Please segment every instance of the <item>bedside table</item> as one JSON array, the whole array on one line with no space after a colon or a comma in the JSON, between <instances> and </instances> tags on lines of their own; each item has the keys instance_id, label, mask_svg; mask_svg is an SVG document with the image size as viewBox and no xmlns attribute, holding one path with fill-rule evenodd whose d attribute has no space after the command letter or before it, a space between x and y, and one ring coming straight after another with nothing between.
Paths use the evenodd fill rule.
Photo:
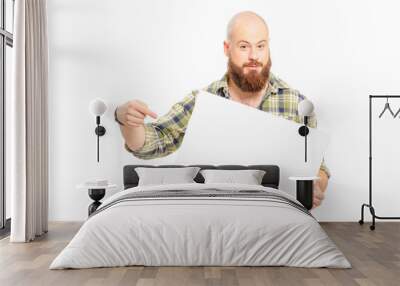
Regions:
<instances>
[{"instance_id":1,"label":"bedside table","mask_svg":"<svg viewBox=\"0 0 400 286\"><path fill-rule=\"evenodd\" d=\"M94 201L93 203L89 205L88 210L88 216L90 216L101 204L100 200L104 197L107 189L112 189L117 187L118 186L114 184L110 184L105 186L87 185L85 184L76 185L78 189L87 189L89 197Z\"/></svg>"},{"instance_id":2,"label":"bedside table","mask_svg":"<svg viewBox=\"0 0 400 286\"><path fill-rule=\"evenodd\" d=\"M309 177L289 177L289 180L293 180L296 181L296 199L303 204L303 206L309 210L312 208L313 204L313 180L317 180L321 178L317 176L311 176Z\"/></svg>"}]
</instances>

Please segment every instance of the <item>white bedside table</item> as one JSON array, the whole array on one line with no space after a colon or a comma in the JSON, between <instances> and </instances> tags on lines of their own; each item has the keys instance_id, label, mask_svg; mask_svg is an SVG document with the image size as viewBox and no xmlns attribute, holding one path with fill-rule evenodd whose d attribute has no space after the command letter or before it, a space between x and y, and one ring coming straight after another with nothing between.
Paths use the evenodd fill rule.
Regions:
<instances>
[{"instance_id":1,"label":"white bedside table","mask_svg":"<svg viewBox=\"0 0 400 286\"><path fill-rule=\"evenodd\" d=\"M103 186L91 185L85 184L82 184L75 186L79 189L87 189L89 197L94 201L93 203L89 205L88 210L88 216L90 216L101 204L100 200L104 197L107 189L112 189L117 187L117 185L115 184L110 184Z\"/></svg>"}]
</instances>

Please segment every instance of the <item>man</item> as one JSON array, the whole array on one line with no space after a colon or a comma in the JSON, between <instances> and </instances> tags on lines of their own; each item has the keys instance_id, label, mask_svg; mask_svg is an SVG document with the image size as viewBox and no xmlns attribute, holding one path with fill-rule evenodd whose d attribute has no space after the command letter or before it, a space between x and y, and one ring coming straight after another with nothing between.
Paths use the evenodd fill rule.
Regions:
<instances>
[{"instance_id":1,"label":"man","mask_svg":"<svg viewBox=\"0 0 400 286\"><path fill-rule=\"evenodd\" d=\"M267 24L260 16L252 12L247 11L236 14L229 22L227 32L227 38L224 42L224 52L228 59L228 70L221 80L212 83L203 90L274 114L300 123L304 120L297 114L298 103L306 98L296 90L291 88L283 81L270 72L271 64L269 45L269 32ZM181 101L173 105L167 114L157 119L157 115L143 102L139 100L131 100L118 107L115 112L115 118L120 124L121 131L125 141L125 148L135 156L144 159L150 159L165 156L177 150L182 142L195 102L197 91L193 91ZM313 208L318 206L322 203L330 174L329 170L322 161L318 176L322 179L314 182L314 189ZM316 119L314 114L309 121L309 127L316 127ZM151 123L144 124L144 119L147 115L157 120Z\"/></svg>"}]
</instances>

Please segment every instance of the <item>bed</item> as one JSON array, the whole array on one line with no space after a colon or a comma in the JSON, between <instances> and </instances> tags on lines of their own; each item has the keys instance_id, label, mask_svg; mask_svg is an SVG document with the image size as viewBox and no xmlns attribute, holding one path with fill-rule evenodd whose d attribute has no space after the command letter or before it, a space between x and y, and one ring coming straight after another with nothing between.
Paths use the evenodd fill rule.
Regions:
<instances>
[{"instance_id":1,"label":"bed","mask_svg":"<svg viewBox=\"0 0 400 286\"><path fill-rule=\"evenodd\" d=\"M136 167L165 168L184 167L180 165L164 165L160 166L138 165L126 165L123 170L124 189L108 198L103 203L84 223L75 236L50 265L50 269L112 267L136 265L153 266L273 266L351 268L350 263L325 232L310 212L299 203L296 199L279 188L279 167L274 165L224 165L220 166L208 165L192 165L202 169L241 170L256 169L265 171L260 185L204 183L204 179L199 172L194 179L195 183L138 186L139 178L135 170Z\"/></svg>"}]
</instances>

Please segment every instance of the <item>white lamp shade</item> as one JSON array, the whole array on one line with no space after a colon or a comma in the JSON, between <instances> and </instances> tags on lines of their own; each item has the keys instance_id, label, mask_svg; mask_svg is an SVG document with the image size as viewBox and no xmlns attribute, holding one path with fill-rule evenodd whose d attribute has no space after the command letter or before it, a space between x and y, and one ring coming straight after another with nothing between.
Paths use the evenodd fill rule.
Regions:
<instances>
[{"instance_id":1,"label":"white lamp shade","mask_svg":"<svg viewBox=\"0 0 400 286\"><path fill-rule=\"evenodd\" d=\"M107 108L106 104L101 99L97 98L93 100L92 100L89 105L89 111L95 116L101 116L106 112Z\"/></svg>"},{"instance_id":2,"label":"white lamp shade","mask_svg":"<svg viewBox=\"0 0 400 286\"><path fill-rule=\"evenodd\" d=\"M299 115L304 117L305 116L311 116L314 110L314 106L313 106L312 102L306 99L302 101L298 104L298 111Z\"/></svg>"}]
</instances>

